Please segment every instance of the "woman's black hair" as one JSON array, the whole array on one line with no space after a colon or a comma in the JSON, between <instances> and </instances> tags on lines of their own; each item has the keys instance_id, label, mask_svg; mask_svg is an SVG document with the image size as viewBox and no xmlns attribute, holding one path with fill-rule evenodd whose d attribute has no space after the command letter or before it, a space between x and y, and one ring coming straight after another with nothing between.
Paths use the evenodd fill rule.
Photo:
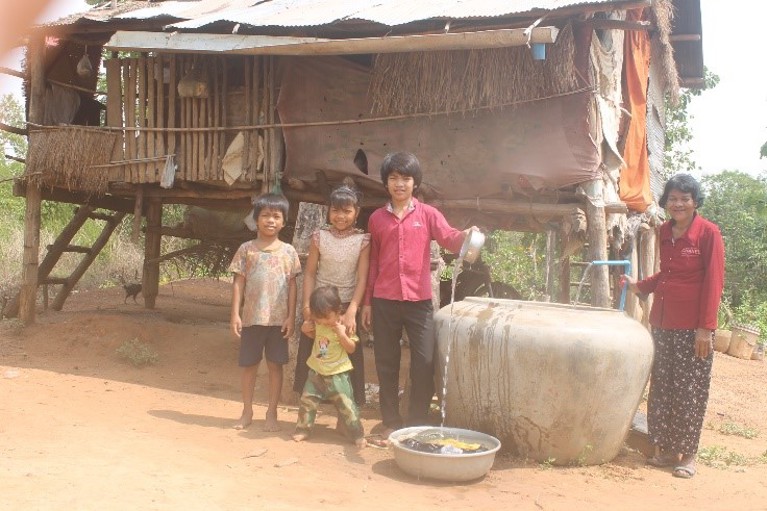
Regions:
<instances>
[{"instance_id":1,"label":"woman's black hair","mask_svg":"<svg viewBox=\"0 0 767 511\"><path fill-rule=\"evenodd\" d=\"M313 316L320 318L326 318L330 313L334 312L340 314L342 310L342 302L338 290L335 286L322 286L315 289L310 296L310 309Z\"/></svg>"},{"instance_id":2,"label":"woman's black hair","mask_svg":"<svg viewBox=\"0 0 767 511\"><path fill-rule=\"evenodd\" d=\"M331 207L338 208L351 205L356 209L360 207L361 197L361 193L351 186L346 184L342 184L334 189L329 196L329 202Z\"/></svg>"},{"instance_id":3,"label":"woman's black hair","mask_svg":"<svg viewBox=\"0 0 767 511\"><path fill-rule=\"evenodd\" d=\"M283 216L283 220L287 221L289 205L287 198L280 194L270 193L259 195L254 202L253 216L254 220L257 220L260 213L263 209L272 209L281 211Z\"/></svg>"},{"instance_id":4,"label":"woman's black hair","mask_svg":"<svg viewBox=\"0 0 767 511\"><path fill-rule=\"evenodd\" d=\"M421 185L422 177L422 173L419 160L414 154L407 152L388 153L383 160L380 171L382 182L386 187L388 181L389 175L395 171L403 175L413 177L415 188Z\"/></svg>"},{"instance_id":5,"label":"woman's black hair","mask_svg":"<svg viewBox=\"0 0 767 511\"><path fill-rule=\"evenodd\" d=\"M680 173L673 176L666 182L663 193L659 201L659 205L665 209L670 191L675 190L684 193L689 193L692 199L696 204L696 209L702 206L705 198L700 184L691 174L685 173Z\"/></svg>"}]
</instances>

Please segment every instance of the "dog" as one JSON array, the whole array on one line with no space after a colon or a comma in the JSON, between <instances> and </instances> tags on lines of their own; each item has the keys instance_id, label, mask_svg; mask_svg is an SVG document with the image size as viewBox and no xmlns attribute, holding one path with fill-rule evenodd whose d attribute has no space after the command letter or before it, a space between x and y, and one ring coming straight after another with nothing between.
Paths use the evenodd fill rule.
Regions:
<instances>
[{"instance_id":1,"label":"dog","mask_svg":"<svg viewBox=\"0 0 767 511\"><path fill-rule=\"evenodd\" d=\"M142 287L141 283L128 283L123 285L125 292L125 296L124 303L127 303L127 298L132 296L134 300L137 304L137 295L142 292Z\"/></svg>"}]
</instances>

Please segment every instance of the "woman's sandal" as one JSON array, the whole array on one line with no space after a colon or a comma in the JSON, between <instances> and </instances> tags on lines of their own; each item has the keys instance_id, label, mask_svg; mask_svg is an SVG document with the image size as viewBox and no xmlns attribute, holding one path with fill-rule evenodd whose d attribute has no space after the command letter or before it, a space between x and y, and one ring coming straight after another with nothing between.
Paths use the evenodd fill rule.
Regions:
<instances>
[{"instance_id":1,"label":"woman's sandal","mask_svg":"<svg viewBox=\"0 0 767 511\"><path fill-rule=\"evenodd\" d=\"M384 449L388 449L390 444L388 438L384 438L380 435L371 435L366 438L367 442L369 446Z\"/></svg>"},{"instance_id":2,"label":"woman's sandal","mask_svg":"<svg viewBox=\"0 0 767 511\"><path fill-rule=\"evenodd\" d=\"M696 470L695 465L692 464L688 465L681 465L674 467L672 474L675 477L686 479L692 478L696 474Z\"/></svg>"},{"instance_id":3,"label":"woman's sandal","mask_svg":"<svg viewBox=\"0 0 767 511\"><path fill-rule=\"evenodd\" d=\"M656 467L668 467L676 465L679 461L677 457L673 455L669 454L661 454L648 458L646 461L647 464Z\"/></svg>"}]
</instances>

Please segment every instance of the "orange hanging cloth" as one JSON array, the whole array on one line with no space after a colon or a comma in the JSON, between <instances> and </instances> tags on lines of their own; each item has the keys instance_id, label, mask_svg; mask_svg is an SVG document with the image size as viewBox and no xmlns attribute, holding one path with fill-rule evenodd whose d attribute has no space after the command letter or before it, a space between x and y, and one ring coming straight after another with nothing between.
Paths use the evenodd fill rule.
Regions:
<instances>
[{"instance_id":1,"label":"orange hanging cloth","mask_svg":"<svg viewBox=\"0 0 767 511\"><path fill-rule=\"evenodd\" d=\"M629 209L643 213L653 201L650 185L650 172L647 149L646 134L647 95L651 49L650 37L646 31L626 31L624 46L625 77L631 116L624 148L623 158L626 164L620 172L619 196ZM638 20L642 18L642 10L634 10L627 13L627 20Z\"/></svg>"}]
</instances>

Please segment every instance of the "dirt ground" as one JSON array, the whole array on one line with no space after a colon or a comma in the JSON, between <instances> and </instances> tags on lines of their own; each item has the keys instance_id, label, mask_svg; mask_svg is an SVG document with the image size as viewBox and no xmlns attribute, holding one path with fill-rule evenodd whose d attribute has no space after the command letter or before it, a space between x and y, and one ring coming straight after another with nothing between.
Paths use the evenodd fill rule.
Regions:
<instances>
[{"instance_id":1,"label":"dirt ground","mask_svg":"<svg viewBox=\"0 0 767 511\"><path fill-rule=\"evenodd\" d=\"M0 330L0 509L185 509L389 509L405 505L409 509L492 509L541 510L604 509L641 510L669 508L767 510L767 363L746 361L717 353L702 448L744 459L745 465L717 468L699 463L699 474L689 481L672 478L670 471L647 467L641 454L627 447L614 461L600 466L559 468L498 454L492 471L484 478L468 484L446 484L412 479L399 471L389 451L370 447L359 452L334 432L335 417L330 409L321 415L312 440L296 445L289 436L296 418L296 409L287 405L280 410L281 433L261 432L265 398L263 380L258 380L256 421L246 432L232 429L241 410L236 343L228 334L229 285L221 280L184 281L162 286L155 311L133 303L123 304L123 289L83 291L71 296L63 312L42 311L35 325L21 330L17 322L4 320ZM138 369L118 359L116 348L134 338L150 344L160 356L156 365ZM749 428L759 434L753 439L720 433L719 429ZM379 425L375 407L364 409L366 431ZM371 348L366 351L373 380Z\"/></svg>"}]
</instances>

